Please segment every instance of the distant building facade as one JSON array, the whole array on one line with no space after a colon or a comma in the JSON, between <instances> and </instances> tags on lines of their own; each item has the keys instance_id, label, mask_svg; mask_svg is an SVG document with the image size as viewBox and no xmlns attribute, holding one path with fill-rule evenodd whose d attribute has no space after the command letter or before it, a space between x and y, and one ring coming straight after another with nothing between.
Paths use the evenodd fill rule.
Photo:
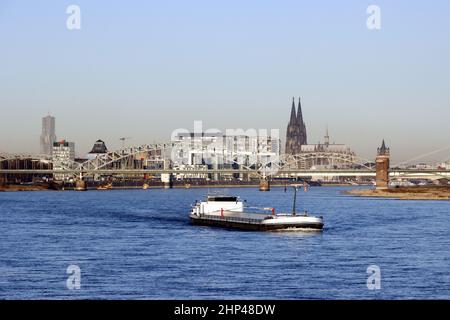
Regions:
<instances>
[{"instance_id":1,"label":"distant building facade","mask_svg":"<svg viewBox=\"0 0 450 320\"><path fill-rule=\"evenodd\" d=\"M444 163L440 163L438 166L438 168L441 168L446 170L450 170L450 162L442 162Z\"/></svg>"},{"instance_id":2,"label":"distant building facade","mask_svg":"<svg viewBox=\"0 0 450 320\"><path fill-rule=\"evenodd\" d=\"M174 169L186 170L227 169L237 169L240 167L250 167L260 163L268 163L279 160L280 152L280 139L264 135L259 136L237 135L226 135L218 132L216 133L180 133L175 136L172 142L172 160ZM205 174L195 175L184 175L183 178L189 177L194 178L206 178ZM218 179L217 174L213 179ZM238 178L242 178L241 174Z\"/></svg>"},{"instance_id":3,"label":"distant building facade","mask_svg":"<svg viewBox=\"0 0 450 320\"><path fill-rule=\"evenodd\" d=\"M33 158L34 157L25 158L19 157L21 158L14 158L6 160L0 161L0 169L7 170L51 170L52 166L51 162L45 159ZM0 184L8 182L16 183L30 182L44 180L48 178L47 174L43 174L31 173L27 174L21 173L9 173L5 174L0 174Z\"/></svg>"},{"instance_id":4,"label":"distant building facade","mask_svg":"<svg viewBox=\"0 0 450 320\"><path fill-rule=\"evenodd\" d=\"M43 118L42 119L42 130L40 138L40 154L51 155L52 153L53 144L56 140L55 127L55 118L49 115Z\"/></svg>"},{"instance_id":5,"label":"distant building facade","mask_svg":"<svg viewBox=\"0 0 450 320\"><path fill-rule=\"evenodd\" d=\"M71 163L75 160L75 143L62 140L63 141L54 142L52 148L53 170L62 170L65 168L69 167ZM63 181L72 178L70 175L64 174L59 174L55 173L54 176L54 180Z\"/></svg>"},{"instance_id":6,"label":"distant building facade","mask_svg":"<svg viewBox=\"0 0 450 320\"><path fill-rule=\"evenodd\" d=\"M349 146L342 144L330 143L329 133L327 128L323 143L313 144L306 144L301 146L301 155L311 155L311 157L304 157L305 160L300 161L299 168L304 169L316 169L323 168L332 169L347 168L353 165L356 154L351 150Z\"/></svg>"},{"instance_id":7,"label":"distant building facade","mask_svg":"<svg viewBox=\"0 0 450 320\"><path fill-rule=\"evenodd\" d=\"M295 155L301 153L301 146L307 144L307 137L306 126L303 119L301 104L300 97L299 99L297 113L295 107L295 98L293 98L291 112L290 120L287 127L286 134L285 154Z\"/></svg>"}]
</instances>

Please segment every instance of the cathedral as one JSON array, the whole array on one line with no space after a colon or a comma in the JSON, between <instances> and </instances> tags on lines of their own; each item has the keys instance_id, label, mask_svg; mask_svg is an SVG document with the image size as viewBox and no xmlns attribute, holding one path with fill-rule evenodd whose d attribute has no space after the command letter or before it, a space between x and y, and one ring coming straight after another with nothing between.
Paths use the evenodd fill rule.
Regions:
<instances>
[{"instance_id":1,"label":"cathedral","mask_svg":"<svg viewBox=\"0 0 450 320\"><path fill-rule=\"evenodd\" d=\"M286 140L285 153L293 155L299 154L301 153L302 145L307 145L307 137L306 128L305 124L303 120L300 97L299 99L297 112L296 114L295 102L295 98L293 98L292 105L290 120L286 132Z\"/></svg>"},{"instance_id":2,"label":"cathedral","mask_svg":"<svg viewBox=\"0 0 450 320\"><path fill-rule=\"evenodd\" d=\"M328 132L328 126L326 130L325 139L323 143L311 144L307 144L307 136L306 127L303 118L300 98L298 103L297 112L296 111L295 100L293 99L290 120L287 127L286 134L286 139L285 154L289 155L302 156L298 159L297 168L303 169L320 168L318 167L329 168L345 168L350 167L355 161L356 154L345 144L330 143L330 138Z\"/></svg>"}]
</instances>

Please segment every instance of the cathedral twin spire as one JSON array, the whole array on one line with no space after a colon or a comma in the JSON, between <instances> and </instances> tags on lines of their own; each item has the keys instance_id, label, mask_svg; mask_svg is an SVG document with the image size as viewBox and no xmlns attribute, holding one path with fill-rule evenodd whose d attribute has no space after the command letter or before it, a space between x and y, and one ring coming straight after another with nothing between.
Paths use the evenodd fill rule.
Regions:
<instances>
[{"instance_id":1,"label":"cathedral twin spire","mask_svg":"<svg viewBox=\"0 0 450 320\"><path fill-rule=\"evenodd\" d=\"M292 106L291 110L290 123L295 123L296 119L297 119L295 107L295 100L293 99L295 99L293 96Z\"/></svg>"},{"instance_id":2,"label":"cathedral twin spire","mask_svg":"<svg viewBox=\"0 0 450 320\"><path fill-rule=\"evenodd\" d=\"M298 123L304 125L303 119L301 105L301 101L299 97L298 108L297 117ZM305 130L305 134L306 136L306 132Z\"/></svg>"},{"instance_id":3,"label":"cathedral twin spire","mask_svg":"<svg viewBox=\"0 0 450 320\"><path fill-rule=\"evenodd\" d=\"M307 140L306 127L303 119L301 105L301 101L299 97L297 113L295 106L295 98L293 98L291 111L291 115L286 134L286 144L285 153L290 154L299 154L301 151L301 145L307 144Z\"/></svg>"},{"instance_id":4,"label":"cathedral twin spire","mask_svg":"<svg viewBox=\"0 0 450 320\"><path fill-rule=\"evenodd\" d=\"M293 97L292 104L291 114L290 123L304 124L303 123L302 111L301 106L301 100L299 97L298 108L297 112L296 113L295 106L295 97Z\"/></svg>"}]
</instances>

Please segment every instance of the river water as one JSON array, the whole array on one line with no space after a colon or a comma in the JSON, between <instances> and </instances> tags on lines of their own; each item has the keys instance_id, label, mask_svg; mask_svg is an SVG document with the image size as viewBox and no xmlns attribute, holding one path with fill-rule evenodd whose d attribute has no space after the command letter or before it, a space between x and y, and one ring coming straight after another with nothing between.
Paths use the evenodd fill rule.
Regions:
<instances>
[{"instance_id":1,"label":"river water","mask_svg":"<svg viewBox=\"0 0 450 320\"><path fill-rule=\"evenodd\" d=\"M292 192L277 187L264 194L255 188L223 189L123 190L76 192L30 192L0 193L0 299L275 299L450 299L450 203L443 201L404 201L388 199L360 198L343 194L344 187L312 187L308 193L301 192L298 196L298 208L324 217L325 225L323 232L247 232L189 225L187 215L191 204L209 192L220 192L245 198L249 206L276 207L278 211L291 211ZM80 268L80 289L69 290L67 286L67 267L74 264ZM369 290L367 284L367 268L373 264L380 268L379 289Z\"/></svg>"}]
</instances>

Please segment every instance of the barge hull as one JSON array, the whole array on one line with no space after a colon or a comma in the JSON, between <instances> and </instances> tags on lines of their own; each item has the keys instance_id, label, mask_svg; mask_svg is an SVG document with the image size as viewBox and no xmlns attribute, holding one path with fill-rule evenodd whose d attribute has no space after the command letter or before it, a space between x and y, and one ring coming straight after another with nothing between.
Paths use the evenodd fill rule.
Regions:
<instances>
[{"instance_id":1,"label":"barge hull","mask_svg":"<svg viewBox=\"0 0 450 320\"><path fill-rule=\"evenodd\" d=\"M245 230L254 231L269 231L273 230L294 229L302 229L323 230L323 223L313 223L291 224L273 224L251 223L247 223L225 220L213 219L215 220L196 218L190 218L191 223L195 225L209 226L225 228Z\"/></svg>"}]
</instances>

